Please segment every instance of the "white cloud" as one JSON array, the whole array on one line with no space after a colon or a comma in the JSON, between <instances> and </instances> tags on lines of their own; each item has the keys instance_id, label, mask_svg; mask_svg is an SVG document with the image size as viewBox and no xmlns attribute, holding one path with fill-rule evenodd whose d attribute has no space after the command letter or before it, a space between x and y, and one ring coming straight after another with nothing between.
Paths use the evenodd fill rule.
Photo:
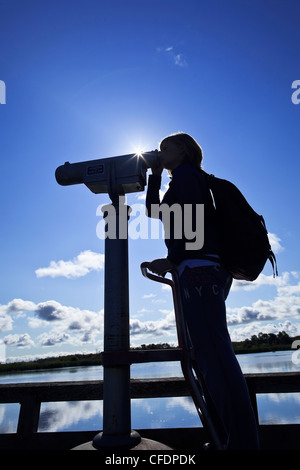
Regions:
<instances>
[{"instance_id":1,"label":"white cloud","mask_svg":"<svg viewBox=\"0 0 300 470\"><path fill-rule=\"evenodd\" d=\"M63 305L54 301L49 301L38 304L35 313L36 318L31 318L28 323L30 327L34 328L39 327L53 327L50 331L39 336L39 341L42 346L48 346L65 343L80 345L96 341L96 337L103 333L103 310L96 312Z\"/></svg>"},{"instance_id":2,"label":"white cloud","mask_svg":"<svg viewBox=\"0 0 300 470\"><path fill-rule=\"evenodd\" d=\"M275 295L267 300L259 299L248 306L237 307L233 308L227 307L227 322L230 329L233 340L241 340L250 337L258 332L274 332L285 331L292 336L299 333L300 309L300 283L295 284L295 280L299 279L299 274L295 272L287 272L275 279L271 276L261 275L258 279L254 288L266 285L273 285L276 290ZM294 319L294 323L290 322ZM239 288L245 288L244 286Z\"/></svg>"},{"instance_id":3,"label":"white cloud","mask_svg":"<svg viewBox=\"0 0 300 470\"><path fill-rule=\"evenodd\" d=\"M162 336L166 334L169 335L174 334L175 330L175 317L173 311L162 311L166 316L155 321L145 321L143 322L137 319L132 319L130 322L130 334L134 336L137 335L158 336Z\"/></svg>"},{"instance_id":4,"label":"white cloud","mask_svg":"<svg viewBox=\"0 0 300 470\"><path fill-rule=\"evenodd\" d=\"M149 313L153 312L153 310L147 309L143 307L143 309L142 307L139 311L138 309L138 313Z\"/></svg>"},{"instance_id":5,"label":"white cloud","mask_svg":"<svg viewBox=\"0 0 300 470\"><path fill-rule=\"evenodd\" d=\"M274 278L273 275L266 275L261 273L256 280L252 282L236 280L234 278L231 290L234 291L240 290L244 290L248 291L257 289L264 286L269 286L279 288L282 286L286 286L290 281L292 277L296 277L295 273L284 272L282 275Z\"/></svg>"},{"instance_id":6,"label":"white cloud","mask_svg":"<svg viewBox=\"0 0 300 470\"><path fill-rule=\"evenodd\" d=\"M101 419L102 411L102 407L100 406L98 401L79 401L74 403L70 401L71 402L67 402L51 403L53 402L44 403L41 410L39 427L42 432L44 431L51 432L63 431L73 426L82 420L83 421L93 418L93 422L97 422Z\"/></svg>"},{"instance_id":7,"label":"white cloud","mask_svg":"<svg viewBox=\"0 0 300 470\"><path fill-rule=\"evenodd\" d=\"M13 322L12 318L8 315L4 314L1 315L0 313L0 332L5 331L9 331L13 329Z\"/></svg>"},{"instance_id":8,"label":"white cloud","mask_svg":"<svg viewBox=\"0 0 300 470\"><path fill-rule=\"evenodd\" d=\"M148 299L156 297L156 294L151 293L149 294L142 295L144 296L141 298Z\"/></svg>"},{"instance_id":9,"label":"white cloud","mask_svg":"<svg viewBox=\"0 0 300 470\"><path fill-rule=\"evenodd\" d=\"M158 51L156 52L168 54L172 59L175 65L179 66L180 67L186 67L187 65L187 63L182 53L176 53L173 46L170 46L166 47L158 47L156 50Z\"/></svg>"},{"instance_id":10,"label":"white cloud","mask_svg":"<svg viewBox=\"0 0 300 470\"><path fill-rule=\"evenodd\" d=\"M62 276L68 278L76 278L84 276L90 272L94 270L99 271L104 268L104 255L102 254L93 252L88 250L82 252L76 257L71 261L67 261L61 260L57 262L55 261L51 261L49 266L44 268L40 268L35 271L37 277L49 276L53 278L55 277Z\"/></svg>"},{"instance_id":11,"label":"white cloud","mask_svg":"<svg viewBox=\"0 0 300 470\"><path fill-rule=\"evenodd\" d=\"M15 347L22 348L30 347L34 345L34 343L31 339L30 335L26 333L22 334L20 334L8 335L3 338L3 343L7 346L11 346Z\"/></svg>"},{"instance_id":12,"label":"white cloud","mask_svg":"<svg viewBox=\"0 0 300 470\"><path fill-rule=\"evenodd\" d=\"M7 312L10 313L18 313L26 311L31 311L35 309L36 308L36 304L30 301L26 301L21 299L15 299L13 300L7 304Z\"/></svg>"},{"instance_id":13,"label":"white cloud","mask_svg":"<svg viewBox=\"0 0 300 470\"><path fill-rule=\"evenodd\" d=\"M297 335L299 332L298 327L290 321L284 321L286 322L273 323L269 323L263 324L260 322L254 322L245 326L238 327L233 330L230 335L232 341L242 341L246 339L250 339L252 335L257 335L260 333L272 333L277 334L282 331L284 331L292 337Z\"/></svg>"},{"instance_id":14,"label":"white cloud","mask_svg":"<svg viewBox=\"0 0 300 470\"><path fill-rule=\"evenodd\" d=\"M104 313L103 309L98 312L63 305L53 300L43 302L36 304L30 301L25 301L21 299L15 299L6 305L0 305L0 331L6 331L13 330L15 319L27 316L26 320L29 328L34 329L38 328L48 330L41 334L37 339L40 346L49 346L67 344L82 346L86 344L97 344L102 340L104 323L103 319ZM11 347L26 347L35 346L28 333L16 335L11 334L2 339L2 344ZM19 312L23 312L22 316Z\"/></svg>"},{"instance_id":15,"label":"white cloud","mask_svg":"<svg viewBox=\"0 0 300 470\"><path fill-rule=\"evenodd\" d=\"M243 324L255 321L278 320L284 320L288 318L295 318L300 320L300 296L293 295L287 296L276 295L273 299L265 300L259 299L249 306L237 307L233 308L227 307L227 321L229 326L232 325Z\"/></svg>"},{"instance_id":16,"label":"white cloud","mask_svg":"<svg viewBox=\"0 0 300 470\"><path fill-rule=\"evenodd\" d=\"M272 250L276 254L284 250L284 247L280 244L281 240L276 234L272 233L268 233L269 242L270 242Z\"/></svg>"},{"instance_id":17,"label":"white cloud","mask_svg":"<svg viewBox=\"0 0 300 470\"><path fill-rule=\"evenodd\" d=\"M39 342L41 346L53 346L61 344L70 342L71 337L70 336L70 335L64 332L58 332L60 333L55 333L51 334L43 333L43 334L39 336Z\"/></svg>"},{"instance_id":18,"label":"white cloud","mask_svg":"<svg viewBox=\"0 0 300 470\"><path fill-rule=\"evenodd\" d=\"M38 304L35 309L35 313L38 318L47 322L60 321L70 317L72 311L77 310L72 307L66 307L55 301L47 301Z\"/></svg>"},{"instance_id":19,"label":"white cloud","mask_svg":"<svg viewBox=\"0 0 300 470\"><path fill-rule=\"evenodd\" d=\"M30 301L26 301L18 298L12 300L6 305L0 305L0 331L9 331L13 329L14 318L19 318L25 315L25 311L32 311L36 309L36 304Z\"/></svg>"},{"instance_id":20,"label":"white cloud","mask_svg":"<svg viewBox=\"0 0 300 470\"><path fill-rule=\"evenodd\" d=\"M174 59L175 65L177 65L181 67L186 67L187 65L187 63L183 56L183 54L176 54L175 56L174 54Z\"/></svg>"}]
</instances>

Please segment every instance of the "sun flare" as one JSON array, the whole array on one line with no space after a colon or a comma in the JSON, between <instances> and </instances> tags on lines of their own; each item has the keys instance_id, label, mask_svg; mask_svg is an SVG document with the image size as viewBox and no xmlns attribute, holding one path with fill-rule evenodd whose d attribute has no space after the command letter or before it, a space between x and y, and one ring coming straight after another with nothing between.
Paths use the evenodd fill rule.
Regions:
<instances>
[{"instance_id":1,"label":"sun flare","mask_svg":"<svg viewBox=\"0 0 300 470\"><path fill-rule=\"evenodd\" d=\"M141 157L145 150L141 147L139 146L135 146L133 150L135 155L139 156L140 157Z\"/></svg>"}]
</instances>

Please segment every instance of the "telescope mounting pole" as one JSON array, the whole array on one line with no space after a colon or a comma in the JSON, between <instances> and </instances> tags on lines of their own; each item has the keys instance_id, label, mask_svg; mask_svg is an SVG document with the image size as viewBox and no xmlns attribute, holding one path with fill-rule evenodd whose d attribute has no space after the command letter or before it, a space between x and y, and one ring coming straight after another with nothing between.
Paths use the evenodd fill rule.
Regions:
<instances>
[{"instance_id":1,"label":"telescope mounting pole","mask_svg":"<svg viewBox=\"0 0 300 470\"><path fill-rule=\"evenodd\" d=\"M121 354L129 351L130 344L129 327L129 292L128 259L128 223L130 207L125 204L125 196L116 196L116 191L110 191L110 197L114 193L112 204L104 206L102 209L106 223L105 254L105 282L104 305L104 352ZM103 403L103 432L96 435L93 441L93 446L98 449L109 448L131 448L139 444L141 437L137 432L131 430L130 376L130 364L116 366L104 366Z\"/></svg>"}]
</instances>

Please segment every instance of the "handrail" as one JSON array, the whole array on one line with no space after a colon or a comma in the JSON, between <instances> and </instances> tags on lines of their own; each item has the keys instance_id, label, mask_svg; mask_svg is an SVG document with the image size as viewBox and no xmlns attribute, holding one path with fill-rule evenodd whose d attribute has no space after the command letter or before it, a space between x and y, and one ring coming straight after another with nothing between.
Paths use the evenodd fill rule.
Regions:
<instances>
[{"instance_id":1,"label":"handrail","mask_svg":"<svg viewBox=\"0 0 300 470\"><path fill-rule=\"evenodd\" d=\"M211 441L215 449L222 449L223 447L221 436L223 431L213 420L204 397L203 390L203 379L196 362L194 358L193 346L190 340L183 312L180 290L180 285L178 273L175 269L169 271L172 277L172 281L163 277L151 274L148 270L150 266L150 262L145 262L141 264L141 268L143 275L153 280L169 284L172 289L178 344L182 351L181 364L181 368L186 381L189 387L197 412L204 427L208 430Z\"/></svg>"},{"instance_id":2,"label":"handrail","mask_svg":"<svg viewBox=\"0 0 300 470\"><path fill-rule=\"evenodd\" d=\"M154 274L149 271L150 262L143 262L141 265L141 270L143 275L149 279L161 283L171 286L172 291L174 306L175 317L176 321L177 329L178 344L180 348L185 349L187 343L187 339L185 336L185 328L182 322L182 315L180 315L180 301L179 296L177 290L177 282L178 284L177 273L174 271L169 271L172 276L172 279L160 276Z\"/></svg>"},{"instance_id":3,"label":"handrail","mask_svg":"<svg viewBox=\"0 0 300 470\"><path fill-rule=\"evenodd\" d=\"M37 432L40 407L41 402L78 401L102 400L103 396L103 380L98 380L94 381L57 382L37 383L0 384L0 403L21 403L17 433L22 435L26 435ZM131 398L152 398L169 397L190 396L190 392L183 376L178 378L139 379L131 379L130 386ZM245 374L245 378L251 395L253 400L256 400L256 393L289 393L300 392L300 372L288 372L286 373L250 374Z\"/></svg>"}]
</instances>

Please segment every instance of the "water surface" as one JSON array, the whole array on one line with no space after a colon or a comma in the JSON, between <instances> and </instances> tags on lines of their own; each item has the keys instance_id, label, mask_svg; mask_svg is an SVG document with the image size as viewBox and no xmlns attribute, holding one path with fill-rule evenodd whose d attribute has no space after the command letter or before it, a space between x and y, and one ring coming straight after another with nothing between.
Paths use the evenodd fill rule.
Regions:
<instances>
[{"instance_id":1,"label":"water surface","mask_svg":"<svg viewBox=\"0 0 300 470\"><path fill-rule=\"evenodd\" d=\"M173 397L175 398L135 399L131 401L132 429L151 428L192 427L201 425L200 421L192 400L188 397ZM102 429L102 401L65 402L57 403L42 403L39 427L40 432L97 430ZM290 394L262 394L257 396L260 424L300 423L300 393L292 393ZM103 368L99 366L85 366L50 370L32 371L0 375L0 383L48 382L94 380L103 379ZM278 352L238 355L237 357L244 373L292 372L300 370L300 366L293 355L295 351ZM180 364L176 362L161 363L136 364L131 367L131 376L135 378L182 377ZM19 404L0 404L0 433L16 432Z\"/></svg>"}]
</instances>

